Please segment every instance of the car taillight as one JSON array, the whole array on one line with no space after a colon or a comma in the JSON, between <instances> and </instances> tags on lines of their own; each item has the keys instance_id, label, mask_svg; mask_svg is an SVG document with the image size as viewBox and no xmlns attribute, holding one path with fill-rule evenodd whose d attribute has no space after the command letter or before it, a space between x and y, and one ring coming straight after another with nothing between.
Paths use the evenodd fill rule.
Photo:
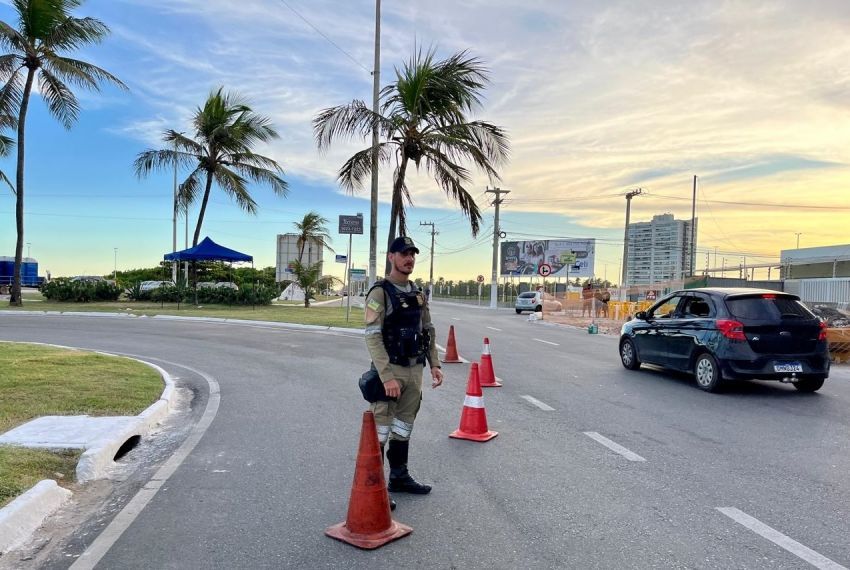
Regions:
<instances>
[{"instance_id":1,"label":"car taillight","mask_svg":"<svg viewBox=\"0 0 850 570\"><path fill-rule=\"evenodd\" d=\"M775 299L777 295L773 294L765 294L761 296L764 299Z\"/></svg>"},{"instance_id":2,"label":"car taillight","mask_svg":"<svg viewBox=\"0 0 850 570\"><path fill-rule=\"evenodd\" d=\"M743 330L744 326L743 323L735 320L725 319L719 319L716 321L718 329L724 337L734 340L747 340Z\"/></svg>"},{"instance_id":3,"label":"car taillight","mask_svg":"<svg viewBox=\"0 0 850 570\"><path fill-rule=\"evenodd\" d=\"M819 325L820 328L818 340L821 341L827 340L827 326L826 322L820 320Z\"/></svg>"}]
</instances>

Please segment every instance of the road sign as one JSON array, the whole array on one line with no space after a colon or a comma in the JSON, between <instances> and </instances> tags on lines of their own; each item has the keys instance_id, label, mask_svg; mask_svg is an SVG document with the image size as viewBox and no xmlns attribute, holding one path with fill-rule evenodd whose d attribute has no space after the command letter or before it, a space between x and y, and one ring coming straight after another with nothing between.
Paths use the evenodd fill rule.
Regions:
<instances>
[{"instance_id":1,"label":"road sign","mask_svg":"<svg viewBox=\"0 0 850 570\"><path fill-rule=\"evenodd\" d=\"M657 292L654 290L649 290L646 292L645 299L648 300L652 300L652 301L656 300L657 296Z\"/></svg>"},{"instance_id":2,"label":"road sign","mask_svg":"<svg viewBox=\"0 0 850 570\"><path fill-rule=\"evenodd\" d=\"M339 215L339 228L338 233L343 234L355 234L359 235L363 234L363 217L361 213L355 216L347 215Z\"/></svg>"},{"instance_id":3,"label":"road sign","mask_svg":"<svg viewBox=\"0 0 850 570\"><path fill-rule=\"evenodd\" d=\"M485 279L483 275L478 275L477 280L478 283L483 283Z\"/></svg>"},{"instance_id":4,"label":"road sign","mask_svg":"<svg viewBox=\"0 0 850 570\"><path fill-rule=\"evenodd\" d=\"M560 257L560 261L562 265L570 265L576 263L576 254L573 252L569 253L561 253L559 257Z\"/></svg>"},{"instance_id":5,"label":"road sign","mask_svg":"<svg viewBox=\"0 0 850 570\"><path fill-rule=\"evenodd\" d=\"M538 268L538 274L541 276L545 277L550 275L552 271L552 269L550 265L545 263L544 264L540 264Z\"/></svg>"},{"instance_id":6,"label":"road sign","mask_svg":"<svg viewBox=\"0 0 850 570\"><path fill-rule=\"evenodd\" d=\"M367 281L366 269L361 269L352 268L350 271L351 281Z\"/></svg>"},{"instance_id":7,"label":"road sign","mask_svg":"<svg viewBox=\"0 0 850 570\"><path fill-rule=\"evenodd\" d=\"M345 255L336 254L335 257L335 261L338 263L347 263L347 256Z\"/></svg>"}]
</instances>

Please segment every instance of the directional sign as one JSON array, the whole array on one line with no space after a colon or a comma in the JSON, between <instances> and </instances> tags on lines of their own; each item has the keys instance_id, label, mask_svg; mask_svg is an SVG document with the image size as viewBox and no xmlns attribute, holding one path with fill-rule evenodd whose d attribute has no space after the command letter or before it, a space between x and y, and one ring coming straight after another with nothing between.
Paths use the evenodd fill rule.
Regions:
<instances>
[{"instance_id":1,"label":"directional sign","mask_svg":"<svg viewBox=\"0 0 850 570\"><path fill-rule=\"evenodd\" d=\"M545 277L550 275L552 271L552 269L550 265L545 263L540 265L538 268L538 274L541 276Z\"/></svg>"},{"instance_id":2,"label":"directional sign","mask_svg":"<svg viewBox=\"0 0 850 570\"><path fill-rule=\"evenodd\" d=\"M478 275L477 280L478 283L483 283L485 279L483 275Z\"/></svg>"},{"instance_id":3,"label":"directional sign","mask_svg":"<svg viewBox=\"0 0 850 570\"><path fill-rule=\"evenodd\" d=\"M576 256L575 253L560 253L560 260L562 265L567 265L574 264L576 260Z\"/></svg>"},{"instance_id":4,"label":"directional sign","mask_svg":"<svg viewBox=\"0 0 850 570\"><path fill-rule=\"evenodd\" d=\"M347 215L339 215L339 226L338 233L343 234L356 234L358 235L363 234L363 218L361 213L355 216Z\"/></svg>"}]
</instances>

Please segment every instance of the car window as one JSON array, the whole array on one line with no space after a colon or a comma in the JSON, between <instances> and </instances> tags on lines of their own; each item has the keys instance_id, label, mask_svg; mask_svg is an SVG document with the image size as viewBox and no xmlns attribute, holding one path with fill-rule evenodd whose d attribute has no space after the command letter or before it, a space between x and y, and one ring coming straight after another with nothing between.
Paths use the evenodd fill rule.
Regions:
<instances>
[{"instance_id":1,"label":"car window","mask_svg":"<svg viewBox=\"0 0 850 570\"><path fill-rule=\"evenodd\" d=\"M730 312L734 317L744 320L758 320L777 321L785 319L811 319L816 318L801 302L793 298L769 294L760 296L730 298L725 301Z\"/></svg>"},{"instance_id":2,"label":"car window","mask_svg":"<svg viewBox=\"0 0 850 570\"><path fill-rule=\"evenodd\" d=\"M536 294L537 293L531 292L524 292L519 295L519 298L527 299L530 298L534 298Z\"/></svg>"},{"instance_id":3,"label":"car window","mask_svg":"<svg viewBox=\"0 0 850 570\"><path fill-rule=\"evenodd\" d=\"M683 318L705 318L714 316L714 312L712 304L710 300L694 296L696 297L687 297L684 301L681 311Z\"/></svg>"},{"instance_id":4,"label":"car window","mask_svg":"<svg viewBox=\"0 0 850 570\"><path fill-rule=\"evenodd\" d=\"M659 305L650 310L649 315L652 318L672 318L682 298L680 294L664 301Z\"/></svg>"}]
</instances>

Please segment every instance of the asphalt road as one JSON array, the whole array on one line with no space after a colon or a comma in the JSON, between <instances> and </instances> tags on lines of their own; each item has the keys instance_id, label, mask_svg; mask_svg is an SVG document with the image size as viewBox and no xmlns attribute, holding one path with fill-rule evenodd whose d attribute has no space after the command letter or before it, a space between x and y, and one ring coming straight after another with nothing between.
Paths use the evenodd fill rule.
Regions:
<instances>
[{"instance_id":1,"label":"asphalt road","mask_svg":"<svg viewBox=\"0 0 850 570\"><path fill-rule=\"evenodd\" d=\"M414 476L435 486L430 496L397 496L396 519L415 528L413 534L376 551L361 551L323 536L324 528L345 518L364 403L355 382L368 363L362 336L282 330L270 327L159 320L62 317L0 317L0 339L38 341L138 355L163 366L196 394L190 421L200 422L209 402L208 379L220 386L220 405L198 443L101 559L98 568L611 568L850 568L850 371L837 368L818 394L800 394L791 386L762 382L735 384L720 395L698 391L689 377L651 370L627 371L618 362L615 338L530 322L510 310L495 311L438 303L432 308L441 345L454 324L461 356L478 359L484 335L490 338L496 372L505 387L485 390L486 416L499 437L484 444L448 439L458 424L469 365L445 365L446 386L427 391L413 435L410 466ZM68 567L96 535L80 531L62 559L53 559L50 567Z\"/></svg>"}]
</instances>

